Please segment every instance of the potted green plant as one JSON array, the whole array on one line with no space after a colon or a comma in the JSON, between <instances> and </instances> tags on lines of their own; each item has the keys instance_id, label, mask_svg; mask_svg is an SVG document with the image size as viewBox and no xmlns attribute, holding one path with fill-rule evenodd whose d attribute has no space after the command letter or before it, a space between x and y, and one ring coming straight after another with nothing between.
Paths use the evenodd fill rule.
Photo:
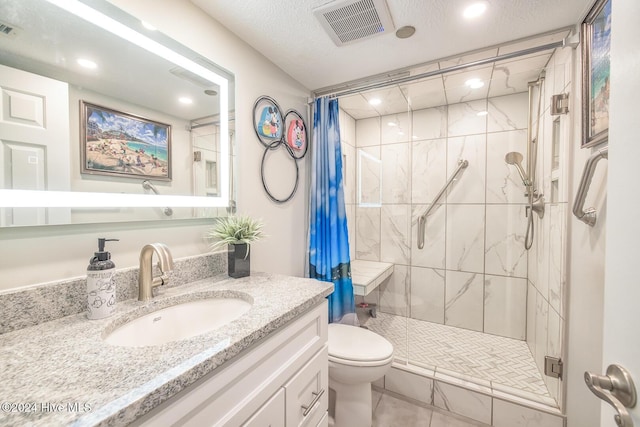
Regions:
<instances>
[{"instance_id":1,"label":"potted green plant","mask_svg":"<svg viewBox=\"0 0 640 427\"><path fill-rule=\"evenodd\" d=\"M218 240L211 245L212 251L227 244L228 246L228 273L230 277L236 278L245 277L250 275L250 244L264 237L262 230L264 224L260 221L247 216L230 216L228 217L219 218L213 228L208 232L207 237Z\"/></svg>"}]
</instances>

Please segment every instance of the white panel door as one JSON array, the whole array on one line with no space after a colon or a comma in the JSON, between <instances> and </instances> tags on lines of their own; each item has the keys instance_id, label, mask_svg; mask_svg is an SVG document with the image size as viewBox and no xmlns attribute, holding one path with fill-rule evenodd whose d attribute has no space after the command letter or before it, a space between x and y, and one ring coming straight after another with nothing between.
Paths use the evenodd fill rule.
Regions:
<instances>
[{"instance_id":1,"label":"white panel door","mask_svg":"<svg viewBox=\"0 0 640 427\"><path fill-rule=\"evenodd\" d=\"M636 386L636 390L640 391L640 284L638 264L640 257L640 193L638 189L638 167L640 159L640 119L638 107L640 96L640 80L637 74L640 64L640 28L637 24L637 18L640 14L640 3L636 0L616 0L612 4L611 74L608 183L607 202L607 230L604 308L603 372L609 364L619 364L628 370ZM600 426L614 426L613 411L609 405L603 404ZM635 426L640 427L640 401L630 411Z\"/></svg>"},{"instance_id":2,"label":"white panel door","mask_svg":"<svg viewBox=\"0 0 640 427\"><path fill-rule=\"evenodd\" d=\"M32 190L49 190L68 191L70 187L69 99L67 83L0 65L0 92L2 100L0 108L0 188ZM0 226L53 224L69 223L70 209L14 208L0 210Z\"/></svg>"}]
</instances>

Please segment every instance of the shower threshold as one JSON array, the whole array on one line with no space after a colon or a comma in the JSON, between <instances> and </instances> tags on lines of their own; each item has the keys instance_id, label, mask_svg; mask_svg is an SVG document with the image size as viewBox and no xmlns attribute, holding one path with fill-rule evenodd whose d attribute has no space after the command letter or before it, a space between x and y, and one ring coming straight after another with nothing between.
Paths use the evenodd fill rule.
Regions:
<instances>
[{"instance_id":1,"label":"shower threshold","mask_svg":"<svg viewBox=\"0 0 640 427\"><path fill-rule=\"evenodd\" d=\"M394 345L395 353L394 367L434 379L449 380L459 386L467 384L473 389L494 397L511 401L516 401L520 404L528 402L528 406L550 411L555 414L559 413L557 402L550 394L525 341L507 338L382 312L378 312L378 316L374 318L360 319L364 326L388 339Z\"/></svg>"}]
</instances>

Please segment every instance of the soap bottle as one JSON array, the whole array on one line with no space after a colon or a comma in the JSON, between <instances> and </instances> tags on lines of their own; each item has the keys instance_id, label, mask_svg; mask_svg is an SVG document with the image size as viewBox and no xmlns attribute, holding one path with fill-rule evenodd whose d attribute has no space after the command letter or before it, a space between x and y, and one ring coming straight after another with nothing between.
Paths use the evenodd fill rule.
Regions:
<instances>
[{"instance_id":1,"label":"soap bottle","mask_svg":"<svg viewBox=\"0 0 640 427\"><path fill-rule=\"evenodd\" d=\"M105 318L111 315L115 312L116 297L116 288L114 279L115 273L115 265L111 258L111 254L105 250L105 242L110 241L118 241L118 239L114 239L98 238L98 250L90 260L87 270L87 317L92 320Z\"/></svg>"}]
</instances>

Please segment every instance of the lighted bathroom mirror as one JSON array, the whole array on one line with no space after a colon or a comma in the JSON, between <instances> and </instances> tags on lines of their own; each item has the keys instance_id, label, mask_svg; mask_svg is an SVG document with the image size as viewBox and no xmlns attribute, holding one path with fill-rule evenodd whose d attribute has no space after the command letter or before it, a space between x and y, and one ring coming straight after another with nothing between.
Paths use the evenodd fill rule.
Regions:
<instances>
[{"instance_id":1,"label":"lighted bathroom mirror","mask_svg":"<svg viewBox=\"0 0 640 427\"><path fill-rule=\"evenodd\" d=\"M233 199L234 75L104 0L0 0L0 89L2 93L0 112L0 226L38 225L197 218L225 215ZM99 107L87 111L86 105Z\"/></svg>"},{"instance_id":2,"label":"lighted bathroom mirror","mask_svg":"<svg viewBox=\"0 0 640 427\"><path fill-rule=\"evenodd\" d=\"M362 149L358 149L358 205L361 207L380 207L382 204L382 163L380 158Z\"/></svg>"}]
</instances>

